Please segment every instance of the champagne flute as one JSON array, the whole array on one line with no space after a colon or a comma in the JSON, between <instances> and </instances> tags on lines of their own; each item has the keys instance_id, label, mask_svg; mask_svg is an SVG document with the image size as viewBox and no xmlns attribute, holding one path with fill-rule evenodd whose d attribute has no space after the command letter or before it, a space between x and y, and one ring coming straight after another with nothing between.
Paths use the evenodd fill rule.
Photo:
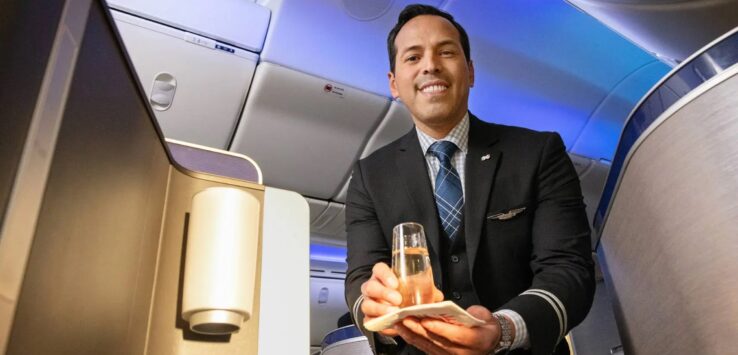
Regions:
<instances>
[{"instance_id":1,"label":"champagne flute","mask_svg":"<svg viewBox=\"0 0 738 355\"><path fill-rule=\"evenodd\" d=\"M405 307L414 305L432 303L434 287L433 276L423 226L413 222L403 222L393 228L392 269L399 281L399 291L402 296L402 303L399 307Z\"/></svg>"}]
</instances>

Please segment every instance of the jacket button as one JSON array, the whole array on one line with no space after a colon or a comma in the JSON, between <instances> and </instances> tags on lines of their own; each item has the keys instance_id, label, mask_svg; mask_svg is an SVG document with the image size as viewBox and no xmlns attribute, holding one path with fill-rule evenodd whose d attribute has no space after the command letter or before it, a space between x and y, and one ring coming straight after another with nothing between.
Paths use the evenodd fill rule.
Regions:
<instances>
[{"instance_id":1,"label":"jacket button","mask_svg":"<svg viewBox=\"0 0 738 355\"><path fill-rule=\"evenodd\" d=\"M459 261L459 257L455 255L452 255L451 257L451 261L454 263L458 263Z\"/></svg>"},{"instance_id":2,"label":"jacket button","mask_svg":"<svg viewBox=\"0 0 738 355\"><path fill-rule=\"evenodd\" d=\"M458 292L453 292L452 295L454 299L459 300L462 298L461 294Z\"/></svg>"}]
</instances>

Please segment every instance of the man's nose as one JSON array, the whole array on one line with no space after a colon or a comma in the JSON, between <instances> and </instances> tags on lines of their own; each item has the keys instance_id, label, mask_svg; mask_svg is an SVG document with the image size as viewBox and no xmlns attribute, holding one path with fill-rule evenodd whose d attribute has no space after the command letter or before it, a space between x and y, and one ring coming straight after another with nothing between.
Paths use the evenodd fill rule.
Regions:
<instances>
[{"instance_id":1,"label":"man's nose","mask_svg":"<svg viewBox=\"0 0 738 355\"><path fill-rule=\"evenodd\" d=\"M439 59L437 56L433 55L426 55L424 58L424 71L423 69L424 74L427 74L440 72L440 66Z\"/></svg>"}]
</instances>

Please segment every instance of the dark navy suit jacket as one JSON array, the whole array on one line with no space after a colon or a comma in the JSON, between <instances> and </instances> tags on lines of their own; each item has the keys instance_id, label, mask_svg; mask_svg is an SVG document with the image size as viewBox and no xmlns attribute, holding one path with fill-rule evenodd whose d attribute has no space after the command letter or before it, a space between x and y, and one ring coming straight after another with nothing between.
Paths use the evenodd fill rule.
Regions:
<instances>
[{"instance_id":1,"label":"dark navy suit jacket","mask_svg":"<svg viewBox=\"0 0 738 355\"><path fill-rule=\"evenodd\" d=\"M470 267L470 277L479 300L488 310L511 309L520 314L525 321L531 345L530 351L519 350L514 353L550 354L568 351L562 336L583 320L590 308L594 292L594 280L589 226L587 220L578 177L559 134L486 123L470 115L469 144L466 158L464 224L467 254ZM346 280L346 300L351 310L361 294L360 285L370 278L373 265L378 262L390 264L392 229L398 223L410 221L419 222L425 227L434 276L439 289L443 289L439 250L442 233L424 156L414 127L410 132L355 164L347 195L346 214L348 253L348 268ZM416 353L417 349L386 346L377 341L376 335L360 327L378 352ZM362 325L363 314L359 311L354 313L356 323Z\"/></svg>"}]
</instances>

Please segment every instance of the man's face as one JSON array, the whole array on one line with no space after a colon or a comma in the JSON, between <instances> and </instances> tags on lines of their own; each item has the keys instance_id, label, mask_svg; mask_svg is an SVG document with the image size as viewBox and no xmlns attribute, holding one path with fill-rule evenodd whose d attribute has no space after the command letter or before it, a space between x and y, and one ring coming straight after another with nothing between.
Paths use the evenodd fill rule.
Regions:
<instances>
[{"instance_id":1,"label":"man's face","mask_svg":"<svg viewBox=\"0 0 738 355\"><path fill-rule=\"evenodd\" d=\"M464 54L458 31L449 21L441 17L432 15L421 15L412 19L401 28L395 40L395 46L397 50L395 72L388 74L392 96L399 97L409 109L417 125L426 132L430 130L443 130L451 128L467 113L469 89L473 85L474 77L473 67Z\"/></svg>"}]
</instances>

